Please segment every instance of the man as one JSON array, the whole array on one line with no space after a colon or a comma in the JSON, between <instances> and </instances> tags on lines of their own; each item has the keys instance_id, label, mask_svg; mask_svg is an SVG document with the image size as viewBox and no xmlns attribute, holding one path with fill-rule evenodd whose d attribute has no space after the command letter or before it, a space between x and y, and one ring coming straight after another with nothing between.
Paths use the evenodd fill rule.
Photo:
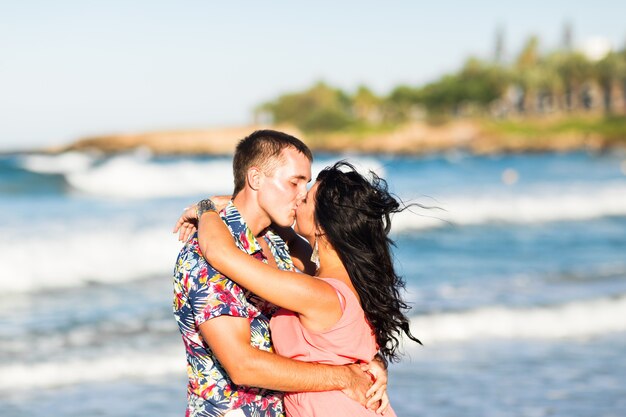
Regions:
<instances>
[{"instance_id":1,"label":"man","mask_svg":"<svg viewBox=\"0 0 626 417\"><path fill-rule=\"evenodd\" d=\"M371 384L370 378L357 365L343 366L332 366L295 361L272 353L269 331L269 319L276 308L242 288L207 264L203 257L197 233L184 246L178 258L174 275L174 312L186 347L189 379L187 416L222 416L230 410L240 410L238 415L271 417L283 415L281 391L313 391L342 390L353 398L365 402L365 392ZM294 221L296 208L306 195L306 185L311 179L311 151L300 140L280 132L266 130L255 132L240 142L236 149L233 165L235 184L233 199L220 213L240 249L251 256L281 269L307 268L301 257L291 258L285 242L268 227L273 224L287 231ZM295 246L299 244L297 238L292 241Z\"/></svg>"}]
</instances>

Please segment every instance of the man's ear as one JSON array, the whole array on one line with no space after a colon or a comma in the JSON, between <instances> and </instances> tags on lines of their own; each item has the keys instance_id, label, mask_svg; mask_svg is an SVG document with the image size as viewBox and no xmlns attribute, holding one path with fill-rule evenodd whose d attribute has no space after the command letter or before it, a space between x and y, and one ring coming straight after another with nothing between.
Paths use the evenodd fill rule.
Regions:
<instances>
[{"instance_id":1,"label":"man's ear","mask_svg":"<svg viewBox=\"0 0 626 417\"><path fill-rule=\"evenodd\" d=\"M253 166L248 169L247 174L247 181L249 186L255 191L259 189L262 177L262 173L259 168Z\"/></svg>"}]
</instances>

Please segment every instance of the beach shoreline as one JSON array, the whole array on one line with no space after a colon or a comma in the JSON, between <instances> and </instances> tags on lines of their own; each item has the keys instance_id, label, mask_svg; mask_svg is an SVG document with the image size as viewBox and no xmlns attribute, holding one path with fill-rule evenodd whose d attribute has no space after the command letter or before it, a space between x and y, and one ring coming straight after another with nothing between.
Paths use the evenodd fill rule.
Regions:
<instances>
[{"instance_id":1,"label":"beach shoreline","mask_svg":"<svg viewBox=\"0 0 626 417\"><path fill-rule=\"evenodd\" d=\"M620 136L616 138L601 133L583 129L566 131L559 131L547 125L545 121L514 121L514 127L495 121L467 119L456 119L444 123L412 122L400 125L395 128L381 131L306 133L291 125L265 125L259 124L197 129L112 134L81 138L66 145L32 150L37 153L56 154L73 151L106 154L117 154L142 149L156 155L232 155L239 140L258 129L274 129L283 131L302 139L315 152L406 155L423 155L459 151L467 152L475 155L587 151L599 152L614 149L626 149L626 140Z\"/></svg>"}]
</instances>

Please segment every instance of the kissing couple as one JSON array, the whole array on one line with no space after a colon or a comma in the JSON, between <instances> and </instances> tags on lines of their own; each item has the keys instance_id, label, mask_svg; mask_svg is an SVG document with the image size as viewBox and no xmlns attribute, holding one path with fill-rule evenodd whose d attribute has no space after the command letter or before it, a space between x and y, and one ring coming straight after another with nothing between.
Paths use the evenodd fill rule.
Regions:
<instances>
[{"instance_id":1,"label":"kissing couple","mask_svg":"<svg viewBox=\"0 0 626 417\"><path fill-rule=\"evenodd\" d=\"M411 333L406 304L399 295L404 283L394 269L390 248L390 216L403 209L399 201L388 192L386 182L374 174L369 180L348 163L339 162L321 171L310 189L312 153L301 140L281 132L261 129L241 140L236 149L233 162L234 190L232 196L207 199L185 210L174 229L185 243L177 259L174 274L174 314L182 335L187 357L188 387L187 416L310 417L395 415L387 397L386 361L398 359L399 342L404 336L419 343Z\"/></svg>"}]
</instances>

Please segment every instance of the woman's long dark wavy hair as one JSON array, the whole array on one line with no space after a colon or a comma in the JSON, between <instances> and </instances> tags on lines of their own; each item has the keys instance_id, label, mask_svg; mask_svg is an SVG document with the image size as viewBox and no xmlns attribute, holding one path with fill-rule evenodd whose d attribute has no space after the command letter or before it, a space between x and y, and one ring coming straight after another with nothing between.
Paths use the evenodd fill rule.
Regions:
<instances>
[{"instance_id":1,"label":"woman's long dark wavy hair","mask_svg":"<svg viewBox=\"0 0 626 417\"><path fill-rule=\"evenodd\" d=\"M365 315L374 331L380 353L388 360L398 361L397 351L403 331L411 340L421 343L410 331L410 323L405 313L410 307L401 299L400 292L405 286L404 281L395 273L391 253L390 246L394 244L388 235L391 227L390 215L404 210L396 199L389 193L386 181L372 172L373 180L369 181L350 164L343 160L320 172L317 178L318 186L315 198L315 219L326 238L335 249L344 265L359 296Z\"/></svg>"}]
</instances>

